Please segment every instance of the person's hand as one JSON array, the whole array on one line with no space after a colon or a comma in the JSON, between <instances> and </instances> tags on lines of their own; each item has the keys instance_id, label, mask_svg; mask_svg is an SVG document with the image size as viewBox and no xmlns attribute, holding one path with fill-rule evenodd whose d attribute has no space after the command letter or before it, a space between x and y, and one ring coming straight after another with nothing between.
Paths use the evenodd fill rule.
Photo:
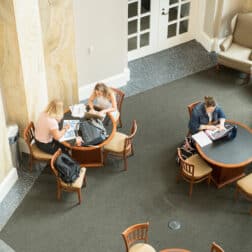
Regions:
<instances>
[{"instance_id":1,"label":"person's hand","mask_svg":"<svg viewBox=\"0 0 252 252\"><path fill-rule=\"evenodd\" d=\"M216 125L216 127L220 130L221 132L221 130L225 130L225 126L221 124Z\"/></svg>"},{"instance_id":2,"label":"person's hand","mask_svg":"<svg viewBox=\"0 0 252 252\"><path fill-rule=\"evenodd\" d=\"M214 125L207 125L206 128L207 130L211 130L212 131L217 129L218 128Z\"/></svg>"},{"instance_id":3,"label":"person's hand","mask_svg":"<svg viewBox=\"0 0 252 252\"><path fill-rule=\"evenodd\" d=\"M78 136L77 138L76 136L76 144L77 146L81 146L83 142L84 143L83 139L81 138L83 137Z\"/></svg>"},{"instance_id":4,"label":"person's hand","mask_svg":"<svg viewBox=\"0 0 252 252\"><path fill-rule=\"evenodd\" d=\"M70 127L70 124L69 123L64 125L64 129L67 131Z\"/></svg>"}]
</instances>

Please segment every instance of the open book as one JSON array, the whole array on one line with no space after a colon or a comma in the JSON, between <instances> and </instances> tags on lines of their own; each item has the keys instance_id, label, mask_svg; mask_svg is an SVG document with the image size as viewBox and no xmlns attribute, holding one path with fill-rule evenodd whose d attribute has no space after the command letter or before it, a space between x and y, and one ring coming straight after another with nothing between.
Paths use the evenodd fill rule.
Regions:
<instances>
[{"instance_id":1,"label":"open book","mask_svg":"<svg viewBox=\"0 0 252 252\"><path fill-rule=\"evenodd\" d=\"M63 123L63 127L68 124L70 125L70 128L65 132L64 136L59 139L60 142L74 139L76 138L76 136L75 132L78 131L79 124L80 120L64 120Z\"/></svg>"},{"instance_id":2,"label":"open book","mask_svg":"<svg viewBox=\"0 0 252 252\"><path fill-rule=\"evenodd\" d=\"M207 145L212 143L212 141L204 131L200 131L197 133L192 135L192 138L202 147L206 146Z\"/></svg>"},{"instance_id":3,"label":"open book","mask_svg":"<svg viewBox=\"0 0 252 252\"><path fill-rule=\"evenodd\" d=\"M81 118L85 116L84 115L86 111L85 105L83 104L75 104L71 106L69 106L71 113L72 117L77 117Z\"/></svg>"}]
</instances>

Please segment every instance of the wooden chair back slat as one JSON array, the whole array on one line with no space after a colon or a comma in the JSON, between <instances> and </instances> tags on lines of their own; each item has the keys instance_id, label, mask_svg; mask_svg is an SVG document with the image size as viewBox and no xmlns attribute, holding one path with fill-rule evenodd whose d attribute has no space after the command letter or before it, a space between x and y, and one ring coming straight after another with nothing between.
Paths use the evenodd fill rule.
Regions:
<instances>
[{"instance_id":1,"label":"wooden chair back slat","mask_svg":"<svg viewBox=\"0 0 252 252\"><path fill-rule=\"evenodd\" d=\"M194 175L194 165L193 165L189 163L185 160L183 159L180 148L178 148L177 151L179 159L179 163L181 168L181 172L183 172L183 174L191 176L193 179Z\"/></svg>"},{"instance_id":2,"label":"wooden chair back slat","mask_svg":"<svg viewBox=\"0 0 252 252\"><path fill-rule=\"evenodd\" d=\"M122 234L125 244L126 248L126 252L128 252L131 246L137 242L142 241L144 241L146 244L148 240L148 230L149 224L148 222L146 223L142 223L133 225L127 228Z\"/></svg>"},{"instance_id":3,"label":"wooden chair back slat","mask_svg":"<svg viewBox=\"0 0 252 252\"><path fill-rule=\"evenodd\" d=\"M224 252L224 249L219 246L221 245L219 245L214 242L212 243L211 252Z\"/></svg>"},{"instance_id":4,"label":"wooden chair back slat","mask_svg":"<svg viewBox=\"0 0 252 252\"><path fill-rule=\"evenodd\" d=\"M191 118L192 112L195 106L201 102L199 101L195 101L197 102L194 102L190 104L187 106L189 115L189 118Z\"/></svg>"}]
</instances>

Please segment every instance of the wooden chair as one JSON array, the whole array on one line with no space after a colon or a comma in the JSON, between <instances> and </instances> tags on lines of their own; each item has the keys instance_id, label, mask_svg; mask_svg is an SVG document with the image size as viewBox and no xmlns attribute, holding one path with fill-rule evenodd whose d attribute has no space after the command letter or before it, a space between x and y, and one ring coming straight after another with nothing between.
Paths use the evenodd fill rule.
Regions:
<instances>
[{"instance_id":1,"label":"wooden chair","mask_svg":"<svg viewBox=\"0 0 252 252\"><path fill-rule=\"evenodd\" d=\"M242 178L236 182L236 185L235 198L237 201L238 195L239 193L243 194L247 199L251 201L252 199L252 173L250 173L250 174ZM252 209L251 207L250 213L252 216Z\"/></svg>"},{"instance_id":2,"label":"wooden chair","mask_svg":"<svg viewBox=\"0 0 252 252\"><path fill-rule=\"evenodd\" d=\"M177 182L179 182L179 179L182 178L186 181L190 183L189 197L191 197L193 189L193 184L198 183L206 179L209 186L209 183L210 185L212 168L197 154L195 154L185 160L182 157L181 151L178 147L177 150L179 161L180 168L177 177Z\"/></svg>"},{"instance_id":3,"label":"wooden chair","mask_svg":"<svg viewBox=\"0 0 252 252\"><path fill-rule=\"evenodd\" d=\"M112 87L110 88L114 91L116 98L117 104L117 108L119 112L118 125L118 127L122 128L121 112L122 104L124 99L125 93L120 90L121 89L113 88Z\"/></svg>"},{"instance_id":4,"label":"wooden chair","mask_svg":"<svg viewBox=\"0 0 252 252\"><path fill-rule=\"evenodd\" d=\"M79 176L73 183L70 183L68 184L61 180L61 178L59 177L57 169L55 167L55 162L58 157L62 152L61 149L58 149L53 156L51 160L51 168L53 173L56 177L57 185L57 199L60 200L61 198L61 191L72 192L77 192L78 196L78 202L80 205L82 200L81 193L81 188L84 186L82 185L86 186L86 168L84 167L81 168Z\"/></svg>"},{"instance_id":5,"label":"wooden chair","mask_svg":"<svg viewBox=\"0 0 252 252\"><path fill-rule=\"evenodd\" d=\"M188 105L187 105L189 116L190 119L192 114L193 109L196 105L200 103L200 101L197 101L192 103Z\"/></svg>"},{"instance_id":6,"label":"wooden chair","mask_svg":"<svg viewBox=\"0 0 252 252\"><path fill-rule=\"evenodd\" d=\"M134 155L133 143L133 139L137 131L137 125L136 120L133 120L130 135L127 135L123 133L117 132L116 131L114 136L110 142L104 146L103 153L104 162L105 162L108 155L121 158L124 160L124 170L127 170L127 157Z\"/></svg>"},{"instance_id":7,"label":"wooden chair","mask_svg":"<svg viewBox=\"0 0 252 252\"><path fill-rule=\"evenodd\" d=\"M187 107L189 115L189 120L191 118L192 112L195 106L201 102L199 101L197 101L192 103L188 105L187 106ZM191 134L190 130L188 130L187 136L190 136Z\"/></svg>"},{"instance_id":8,"label":"wooden chair","mask_svg":"<svg viewBox=\"0 0 252 252\"><path fill-rule=\"evenodd\" d=\"M188 250L187 249L177 248L176 248L169 248L165 249L159 251L161 252L192 252Z\"/></svg>"},{"instance_id":9,"label":"wooden chair","mask_svg":"<svg viewBox=\"0 0 252 252\"><path fill-rule=\"evenodd\" d=\"M219 245L214 242L213 241L211 248L211 252L224 252L224 248L223 250Z\"/></svg>"},{"instance_id":10,"label":"wooden chair","mask_svg":"<svg viewBox=\"0 0 252 252\"><path fill-rule=\"evenodd\" d=\"M52 155L44 152L37 147L35 143L35 130L34 123L31 121L25 129L24 132L24 139L26 143L28 146L30 152L29 161L29 168L31 172L32 170L32 169L34 161L44 161L49 163L52 157Z\"/></svg>"},{"instance_id":11,"label":"wooden chair","mask_svg":"<svg viewBox=\"0 0 252 252\"><path fill-rule=\"evenodd\" d=\"M156 251L152 246L147 243L148 241L148 233L149 223L147 222L148 223L143 223L132 225L122 232L122 236L124 240L126 248L126 252L145 252L143 251L150 252L154 252Z\"/></svg>"}]
</instances>

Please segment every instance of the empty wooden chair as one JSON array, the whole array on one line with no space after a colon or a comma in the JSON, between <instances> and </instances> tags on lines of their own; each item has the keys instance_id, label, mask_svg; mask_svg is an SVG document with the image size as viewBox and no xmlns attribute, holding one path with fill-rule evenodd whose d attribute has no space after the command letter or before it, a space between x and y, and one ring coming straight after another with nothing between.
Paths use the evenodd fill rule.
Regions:
<instances>
[{"instance_id":1,"label":"empty wooden chair","mask_svg":"<svg viewBox=\"0 0 252 252\"><path fill-rule=\"evenodd\" d=\"M213 241L211 248L211 252L224 252L224 250L219 246L221 245L219 245L214 242Z\"/></svg>"},{"instance_id":2,"label":"empty wooden chair","mask_svg":"<svg viewBox=\"0 0 252 252\"><path fill-rule=\"evenodd\" d=\"M185 160L183 159L180 148L178 148L177 151L178 156L179 160L179 165L180 167L179 172L177 176L177 183L181 177L182 178L186 181L190 183L189 197L191 197L193 189L193 185L200 182L206 179L209 186L209 183L210 185L212 168L197 154L195 154Z\"/></svg>"},{"instance_id":3,"label":"empty wooden chair","mask_svg":"<svg viewBox=\"0 0 252 252\"><path fill-rule=\"evenodd\" d=\"M252 201L252 173L250 173L250 174L242 178L236 182L236 186L235 197L236 201L238 197L239 192L240 193L245 196L248 200ZM250 213L252 216L252 209L251 207Z\"/></svg>"},{"instance_id":4,"label":"empty wooden chair","mask_svg":"<svg viewBox=\"0 0 252 252\"><path fill-rule=\"evenodd\" d=\"M127 157L134 155L133 143L133 139L137 131L137 125L136 120L133 120L130 135L127 135L123 133L117 132L116 132L114 136L110 142L104 146L103 155L104 153L104 162L105 162L108 155L121 158L124 160L124 170L127 170Z\"/></svg>"},{"instance_id":5,"label":"empty wooden chair","mask_svg":"<svg viewBox=\"0 0 252 252\"><path fill-rule=\"evenodd\" d=\"M156 251L152 246L147 243L148 241L148 233L149 223L147 222L148 223L143 223L132 225L122 232L122 236L124 240L126 248L126 252L154 252Z\"/></svg>"},{"instance_id":6,"label":"empty wooden chair","mask_svg":"<svg viewBox=\"0 0 252 252\"><path fill-rule=\"evenodd\" d=\"M78 201L80 205L82 200L81 193L81 188L84 186L82 185L86 186L86 168L84 167L81 168L79 176L73 183L66 183L60 178L57 170L55 167L55 162L58 157L61 153L62 152L61 149L57 149L59 150L52 156L51 163L51 168L56 178L57 186L57 199L60 200L61 198L61 193L62 191L71 192L76 192L78 195Z\"/></svg>"},{"instance_id":7,"label":"empty wooden chair","mask_svg":"<svg viewBox=\"0 0 252 252\"><path fill-rule=\"evenodd\" d=\"M24 132L24 139L26 143L28 146L30 152L29 161L29 168L31 172L32 170L34 162L35 161L44 161L49 163L52 157L52 155L45 152L44 152L37 147L35 141L35 130L34 123L31 121L25 129Z\"/></svg>"},{"instance_id":8,"label":"empty wooden chair","mask_svg":"<svg viewBox=\"0 0 252 252\"><path fill-rule=\"evenodd\" d=\"M113 88L112 87L110 88L114 91L116 98L117 104L117 108L119 112L118 124L118 128L119 126L121 129L122 125L122 121L121 116L122 112L121 114L122 104L124 99L125 93L120 90L121 89Z\"/></svg>"}]
</instances>

